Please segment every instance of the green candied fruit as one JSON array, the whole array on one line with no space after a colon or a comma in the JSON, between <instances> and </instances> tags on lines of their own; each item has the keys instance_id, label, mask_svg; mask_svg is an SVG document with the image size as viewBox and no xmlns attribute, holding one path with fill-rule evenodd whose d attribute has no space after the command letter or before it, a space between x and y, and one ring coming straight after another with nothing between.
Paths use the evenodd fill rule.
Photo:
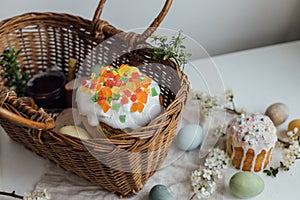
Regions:
<instances>
[{"instance_id":1,"label":"green candied fruit","mask_svg":"<svg viewBox=\"0 0 300 200\"><path fill-rule=\"evenodd\" d=\"M121 115L120 114L119 119L121 123L125 123L126 119L126 115Z\"/></svg>"},{"instance_id":2,"label":"green candied fruit","mask_svg":"<svg viewBox=\"0 0 300 200\"><path fill-rule=\"evenodd\" d=\"M151 96L154 97L158 95L158 94L155 88L152 88L151 91Z\"/></svg>"}]
</instances>

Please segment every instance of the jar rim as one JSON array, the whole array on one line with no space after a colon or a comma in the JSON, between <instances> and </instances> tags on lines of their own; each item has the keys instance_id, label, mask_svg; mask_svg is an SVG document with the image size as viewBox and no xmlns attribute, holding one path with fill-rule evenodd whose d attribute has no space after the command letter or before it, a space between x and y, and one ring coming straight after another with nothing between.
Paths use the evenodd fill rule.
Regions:
<instances>
[{"instance_id":1,"label":"jar rim","mask_svg":"<svg viewBox=\"0 0 300 200\"><path fill-rule=\"evenodd\" d=\"M56 95L60 95L63 92L64 86L66 82L66 78L64 74L60 71L54 70L56 71L53 70L49 71L48 71L37 74L32 77L27 83L27 87L26 92L29 96L33 96L36 98L42 98L40 99L46 98L50 96ZM45 77L46 78L50 76L57 77L61 79L61 84L55 88L55 89L48 92L38 92L34 91L34 88L37 87L34 82L38 79L41 78Z\"/></svg>"}]
</instances>

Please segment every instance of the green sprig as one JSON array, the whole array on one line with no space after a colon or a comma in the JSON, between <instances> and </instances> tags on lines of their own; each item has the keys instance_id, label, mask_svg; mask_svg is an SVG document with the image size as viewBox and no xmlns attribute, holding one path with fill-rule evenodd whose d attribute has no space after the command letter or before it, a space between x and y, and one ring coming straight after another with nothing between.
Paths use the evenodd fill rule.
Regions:
<instances>
[{"instance_id":1,"label":"green sprig","mask_svg":"<svg viewBox=\"0 0 300 200\"><path fill-rule=\"evenodd\" d=\"M264 174L265 172L267 176L276 177L280 169L286 171L290 170L288 169L290 168L286 166L282 163L284 162L280 162L280 166L275 168L271 167L269 169L265 169L263 172Z\"/></svg>"},{"instance_id":2,"label":"green sprig","mask_svg":"<svg viewBox=\"0 0 300 200\"><path fill-rule=\"evenodd\" d=\"M151 37L152 41L150 41L156 45L157 46L153 48L153 57L154 59L161 58L165 60L169 59L176 63L180 68L180 69L183 73L184 67L187 63L187 58L191 57L190 53L186 52L186 48L183 43L186 38L182 35L182 31L179 31L176 35L172 36L170 40L168 42L168 38L166 36L162 36L152 35Z\"/></svg>"},{"instance_id":3,"label":"green sprig","mask_svg":"<svg viewBox=\"0 0 300 200\"><path fill-rule=\"evenodd\" d=\"M12 48L7 48L9 49L4 50L1 56L0 57L0 65L3 69L3 71L1 75L5 80L6 78L5 86L9 87L10 89L15 91L18 95L19 96L24 96L25 94L26 86L27 82L29 79L29 75L24 72L24 70L19 67L17 61L18 56L20 52L20 50L16 51Z\"/></svg>"}]
</instances>

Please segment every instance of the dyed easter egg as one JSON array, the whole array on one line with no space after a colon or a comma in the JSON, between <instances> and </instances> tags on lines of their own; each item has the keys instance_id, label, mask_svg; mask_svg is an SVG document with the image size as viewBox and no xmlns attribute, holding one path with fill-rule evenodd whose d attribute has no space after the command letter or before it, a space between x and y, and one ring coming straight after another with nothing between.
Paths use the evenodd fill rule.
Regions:
<instances>
[{"instance_id":1,"label":"dyed easter egg","mask_svg":"<svg viewBox=\"0 0 300 200\"><path fill-rule=\"evenodd\" d=\"M190 124L186 126L182 127L176 136L175 141L175 143L179 149L186 151L188 151L192 150L196 148L202 143L203 137L203 131L202 127L196 124Z\"/></svg>"},{"instance_id":2,"label":"dyed easter egg","mask_svg":"<svg viewBox=\"0 0 300 200\"><path fill-rule=\"evenodd\" d=\"M287 106L285 104L281 103L275 103L271 105L266 109L266 110L265 114L272 120L275 126L278 126L284 123L287 119L289 115L289 110Z\"/></svg>"},{"instance_id":3,"label":"dyed easter egg","mask_svg":"<svg viewBox=\"0 0 300 200\"><path fill-rule=\"evenodd\" d=\"M173 194L169 191L167 187L163 185L155 185L150 191L148 200L176 200L176 199Z\"/></svg>"},{"instance_id":4,"label":"dyed easter egg","mask_svg":"<svg viewBox=\"0 0 300 200\"><path fill-rule=\"evenodd\" d=\"M288 131L292 131L295 129L293 128L298 128L299 131L300 129L300 119L294 119L296 120L292 120L288 125Z\"/></svg>"},{"instance_id":5,"label":"dyed easter egg","mask_svg":"<svg viewBox=\"0 0 300 200\"><path fill-rule=\"evenodd\" d=\"M69 125L65 126L63 126L59 131L60 133L68 135L79 138L80 139L89 139L90 137L88 133L83 129L77 126Z\"/></svg>"},{"instance_id":6,"label":"dyed easter egg","mask_svg":"<svg viewBox=\"0 0 300 200\"><path fill-rule=\"evenodd\" d=\"M263 192L264 188L264 182L262 178L256 174L255 174L251 172L238 172L231 177L229 185L230 187L231 193L235 196L242 199L255 197L256 196Z\"/></svg>"}]
</instances>

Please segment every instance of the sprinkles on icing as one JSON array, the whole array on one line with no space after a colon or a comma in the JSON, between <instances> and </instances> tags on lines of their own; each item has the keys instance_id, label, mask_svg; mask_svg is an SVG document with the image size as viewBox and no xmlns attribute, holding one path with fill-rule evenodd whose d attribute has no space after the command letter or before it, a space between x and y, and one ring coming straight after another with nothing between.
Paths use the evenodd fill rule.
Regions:
<instances>
[{"instance_id":1,"label":"sprinkles on icing","mask_svg":"<svg viewBox=\"0 0 300 200\"><path fill-rule=\"evenodd\" d=\"M254 171L256 159L261 152L265 151L261 165L259 171L263 169L266 164L270 162L270 157L268 155L272 150L275 146L277 139L276 129L273 123L270 118L265 115L257 113L259 114L242 115L234 119L229 123L227 131L227 143L230 138L232 139L231 147L226 146L228 151L228 148L232 149L231 157L232 161L235 157L236 151L236 147L241 147L243 150L243 155L242 159L237 167L240 169L244 168L245 161L247 157L248 150L253 149L254 156L252 159L251 170L249 171Z\"/></svg>"},{"instance_id":2,"label":"sprinkles on icing","mask_svg":"<svg viewBox=\"0 0 300 200\"><path fill-rule=\"evenodd\" d=\"M148 102L148 98L154 97L159 95L154 87L150 88L152 81L152 79L140 72L138 68L130 66L126 64L122 64L119 68L115 68L112 66L104 66L100 68L98 76L94 73L87 79L82 81L81 91L89 93L93 102L98 104L102 109L104 113L108 112L110 110L117 112L119 112L121 106L128 104L131 105L130 110L132 112L143 112L145 106ZM126 115L120 115L118 120L122 123L125 123L126 119Z\"/></svg>"},{"instance_id":3,"label":"sprinkles on icing","mask_svg":"<svg viewBox=\"0 0 300 200\"><path fill-rule=\"evenodd\" d=\"M229 128L232 128L233 138L235 142L242 146L254 146L259 147L261 151L265 147L271 145L269 144L274 145L277 139L276 133L276 129L272 121L266 116L262 114L251 114L253 115L242 116L235 119L229 124Z\"/></svg>"}]
</instances>

